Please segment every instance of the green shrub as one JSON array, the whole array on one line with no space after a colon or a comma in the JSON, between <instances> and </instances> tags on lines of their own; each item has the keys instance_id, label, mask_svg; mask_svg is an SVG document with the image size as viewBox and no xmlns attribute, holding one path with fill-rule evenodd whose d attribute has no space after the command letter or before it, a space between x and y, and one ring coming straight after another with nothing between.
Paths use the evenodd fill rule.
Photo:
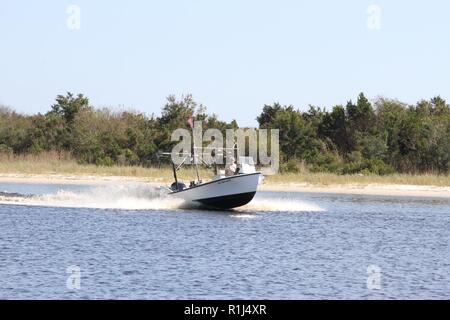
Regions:
<instances>
[{"instance_id":1,"label":"green shrub","mask_svg":"<svg viewBox=\"0 0 450 320\"><path fill-rule=\"evenodd\" d=\"M96 163L97 166L101 166L110 167L116 164L115 163L109 156L108 156L104 156L106 157L97 158Z\"/></svg>"},{"instance_id":2,"label":"green shrub","mask_svg":"<svg viewBox=\"0 0 450 320\"><path fill-rule=\"evenodd\" d=\"M286 173L297 173L300 171L299 168L299 164L297 161L297 160L292 159L281 165L281 172Z\"/></svg>"},{"instance_id":3,"label":"green shrub","mask_svg":"<svg viewBox=\"0 0 450 320\"><path fill-rule=\"evenodd\" d=\"M371 159L369 160L365 160L361 162L355 162L347 163L343 166L342 171L343 174L356 174L360 173L366 175L374 174L377 175L387 175L392 174L396 171L392 167L386 164L382 160L378 159Z\"/></svg>"},{"instance_id":4,"label":"green shrub","mask_svg":"<svg viewBox=\"0 0 450 320\"><path fill-rule=\"evenodd\" d=\"M0 154L8 155L8 156L13 154L13 149L10 147L4 144L0 144Z\"/></svg>"},{"instance_id":5,"label":"green shrub","mask_svg":"<svg viewBox=\"0 0 450 320\"><path fill-rule=\"evenodd\" d=\"M364 163L364 169L366 169L370 172L377 175L389 175L394 173L396 171L391 166L386 164L383 160L379 159L369 159L371 160L366 160Z\"/></svg>"},{"instance_id":6,"label":"green shrub","mask_svg":"<svg viewBox=\"0 0 450 320\"><path fill-rule=\"evenodd\" d=\"M360 162L351 162L343 165L341 173L344 174L354 174L361 173L361 172L364 168L362 163Z\"/></svg>"},{"instance_id":7,"label":"green shrub","mask_svg":"<svg viewBox=\"0 0 450 320\"><path fill-rule=\"evenodd\" d=\"M340 161L336 155L330 152L325 152L327 153L322 153L317 155L313 163L310 164L310 171L313 172L321 172L336 173L340 173L341 169L342 166Z\"/></svg>"}]
</instances>

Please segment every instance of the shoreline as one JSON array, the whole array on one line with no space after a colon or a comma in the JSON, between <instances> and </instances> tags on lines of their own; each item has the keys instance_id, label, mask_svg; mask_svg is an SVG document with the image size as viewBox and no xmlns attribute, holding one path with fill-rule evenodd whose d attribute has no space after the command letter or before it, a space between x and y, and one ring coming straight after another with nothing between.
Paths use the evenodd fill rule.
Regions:
<instances>
[{"instance_id":1,"label":"shoreline","mask_svg":"<svg viewBox=\"0 0 450 320\"><path fill-rule=\"evenodd\" d=\"M422 185L411 185L389 184L358 184L319 186L320 185L297 184L276 184L272 186L263 185L259 188L261 191L278 192L294 192L317 193L339 194L350 195L390 196L413 197L436 198L445 198L450 199L450 187L446 187Z\"/></svg>"},{"instance_id":2,"label":"shoreline","mask_svg":"<svg viewBox=\"0 0 450 320\"><path fill-rule=\"evenodd\" d=\"M417 197L446 198L450 199L450 186L409 185L403 184L379 184L375 183L367 184L344 184L314 185L306 183L275 183L269 184L264 182L259 187L259 191L276 192L295 192L358 195L389 196L404 196ZM135 177L111 176L85 175L37 174L36 175L26 174L0 174L0 183L50 184L73 185L105 185L119 183L147 183L158 186L168 183L163 179L158 179Z\"/></svg>"}]
</instances>

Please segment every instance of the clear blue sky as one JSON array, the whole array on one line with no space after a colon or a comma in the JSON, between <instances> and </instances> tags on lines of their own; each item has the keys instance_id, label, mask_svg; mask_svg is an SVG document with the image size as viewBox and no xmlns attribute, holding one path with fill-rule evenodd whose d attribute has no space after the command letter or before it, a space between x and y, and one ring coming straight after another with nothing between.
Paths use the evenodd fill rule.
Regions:
<instances>
[{"instance_id":1,"label":"clear blue sky","mask_svg":"<svg viewBox=\"0 0 450 320\"><path fill-rule=\"evenodd\" d=\"M0 0L0 102L24 113L46 112L57 94L68 91L87 94L93 105L131 108L149 113L159 113L167 95L189 93L226 121L236 118L241 125L254 125L263 104L277 102L305 109L310 104L328 107L345 102L362 91L372 99L380 95L396 98L409 103L438 94L450 100L450 1L416 1L396 0L368 1L362 0L326 1L244 0L100 1ZM70 30L67 26L67 6L77 4L81 10L81 30ZM381 30L372 30L367 27L367 8L374 3L381 9Z\"/></svg>"}]
</instances>

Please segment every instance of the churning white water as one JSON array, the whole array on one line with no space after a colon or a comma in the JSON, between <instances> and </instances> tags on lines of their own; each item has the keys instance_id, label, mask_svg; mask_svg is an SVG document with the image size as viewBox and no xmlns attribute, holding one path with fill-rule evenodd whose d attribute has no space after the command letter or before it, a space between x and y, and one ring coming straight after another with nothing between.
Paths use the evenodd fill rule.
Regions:
<instances>
[{"instance_id":1,"label":"churning white water","mask_svg":"<svg viewBox=\"0 0 450 320\"><path fill-rule=\"evenodd\" d=\"M122 184L114 185L89 187L75 191L62 188L55 192L42 195L38 195L20 196L16 194L10 195L6 193L0 194L0 203L12 203L25 205L84 208L114 209L135 210L141 210L154 209L152 210L176 209L183 205L183 201L178 199L171 199L166 196L157 188L143 184Z\"/></svg>"},{"instance_id":2,"label":"churning white water","mask_svg":"<svg viewBox=\"0 0 450 320\"><path fill-rule=\"evenodd\" d=\"M264 195L256 198L251 202L245 206L237 209L238 210L252 211L275 212L320 212L325 210L313 203L310 203L306 201L296 200L289 200L285 198L277 197L264 198Z\"/></svg>"}]
</instances>

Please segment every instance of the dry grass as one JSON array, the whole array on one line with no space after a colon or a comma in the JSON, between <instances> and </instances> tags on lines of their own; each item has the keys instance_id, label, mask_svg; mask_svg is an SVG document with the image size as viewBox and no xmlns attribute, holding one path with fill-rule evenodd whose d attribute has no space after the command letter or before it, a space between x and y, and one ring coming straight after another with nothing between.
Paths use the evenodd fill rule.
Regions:
<instances>
[{"instance_id":1,"label":"dry grass","mask_svg":"<svg viewBox=\"0 0 450 320\"><path fill-rule=\"evenodd\" d=\"M0 155L0 174L51 175L92 176L99 176L103 177L110 176L135 177L144 179L148 181L163 182L169 182L173 180L171 167L153 168L147 168L136 166L124 166L102 167L94 165L81 165L71 158L69 154L60 154L52 152L38 155L14 156ZM415 175L397 174L386 176L364 175L340 175L325 173L309 173L305 172L297 174L282 174L266 177L265 184L275 184L306 183L312 185L324 186L331 185L348 185L389 184L450 186L450 176L426 175ZM193 179L195 172L193 168L185 168L179 171L178 175L181 180L188 181ZM201 177L206 180L211 178L212 174L211 170L201 169L200 172Z\"/></svg>"},{"instance_id":2,"label":"dry grass","mask_svg":"<svg viewBox=\"0 0 450 320\"><path fill-rule=\"evenodd\" d=\"M0 155L0 174L49 175L94 176L108 177L109 176L132 177L142 178L151 181L161 181L168 182L173 180L172 170L169 166L160 168L156 167L150 168L146 168L138 166L116 166L108 167L92 165L79 164L67 154L60 155L52 152L38 155L14 156L10 156ZM193 179L195 172L193 168L182 168L178 173L179 178L187 181ZM204 180L212 177L210 170L200 169L199 173Z\"/></svg>"}]
</instances>

